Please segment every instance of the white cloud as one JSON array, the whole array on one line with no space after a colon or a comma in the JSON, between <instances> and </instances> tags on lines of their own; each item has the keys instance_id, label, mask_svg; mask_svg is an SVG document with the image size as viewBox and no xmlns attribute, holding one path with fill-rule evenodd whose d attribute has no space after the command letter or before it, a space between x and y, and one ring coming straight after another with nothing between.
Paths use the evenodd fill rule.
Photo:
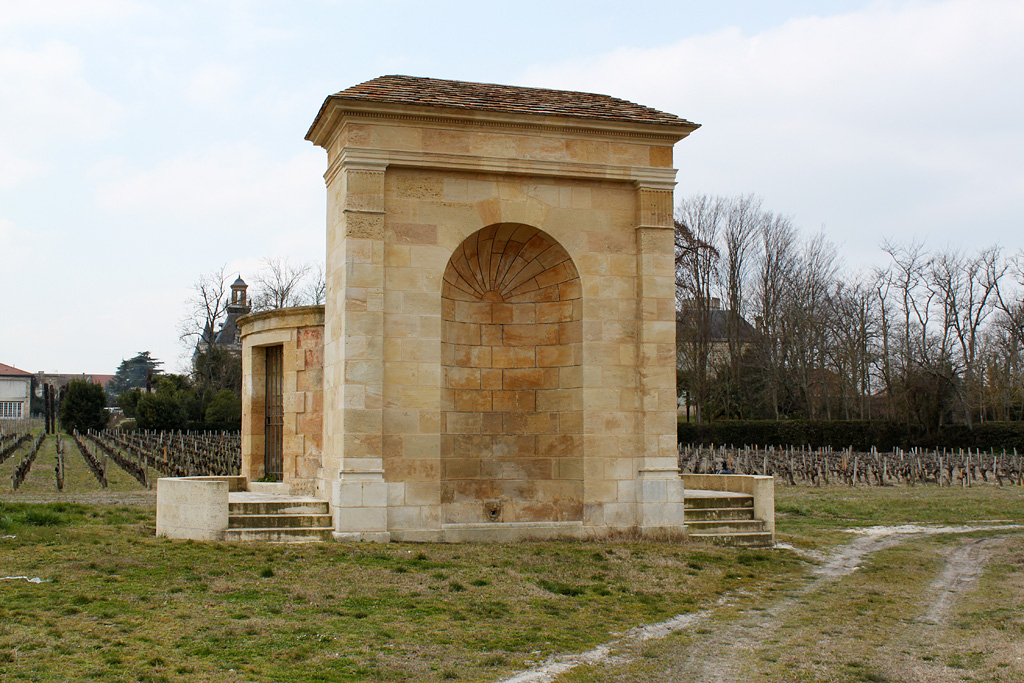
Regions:
<instances>
[{"instance_id":1,"label":"white cloud","mask_svg":"<svg viewBox=\"0 0 1024 683\"><path fill-rule=\"evenodd\" d=\"M10 188L41 174L56 162L64 144L92 140L108 134L120 115L120 106L91 86L84 75L80 55L74 47L61 42L51 42L36 50L17 47L0 47L0 124L0 187Z\"/></svg>"},{"instance_id":2,"label":"white cloud","mask_svg":"<svg viewBox=\"0 0 1024 683\"><path fill-rule=\"evenodd\" d=\"M324 163L323 156L312 149L281 162L272 159L259 147L245 143L215 145L204 150L190 151L165 161L151 168L122 172L120 178L112 178L101 184L97 199L102 208L116 211L137 210L157 211L184 220L216 220L256 215L267 212L274 214L286 213L311 197L311 176L317 181L322 174Z\"/></svg>"},{"instance_id":3,"label":"white cloud","mask_svg":"<svg viewBox=\"0 0 1024 683\"><path fill-rule=\"evenodd\" d=\"M225 111L234 103L243 80L241 74L237 68L221 64L206 64L195 71L186 88L186 96L197 104L211 109Z\"/></svg>"},{"instance_id":4,"label":"white cloud","mask_svg":"<svg viewBox=\"0 0 1024 683\"><path fill-rule=\"evenodd\" d=\"M133 0L10 0L4 3L3 10L0 14L0 30L22 26L64 24L79 24L86 22L108 21L138 13L141 9L138 3Z\"/></svg>"},{"instance_id":5,"label":"white cloud","mask_svg":"<svg viewBox=\"0 0 1024 683\"><path fill-rule=\"evenodd\" d=\"M272 157L262 148L246 143L233 143L184 153L146 169L135 169L115 160L93 169L98 185L96 201L101 209L148 225L150 230L173 229L178 241L206 245L219 263L228 258L272 256L264 251L284 241L286 249L279 253L299 259L309 259L313 234L319 250L323 250L324 206L322 173L326 162L322 152L312 148L280 160ZM234 242L240 246L230 251L223 242Z\"/></svg>"},{"instance_id":6,"label":"white cloud","mask_svg":"<svg viewBox=\"0 0 1024 683\"><path fill-rule=\"evenodd\" d=\"M32 258L34 253L34 241L28 232L20 228L12 221L0 218L0 254L3 254L5 262L9 264L7 269L9 274L12 265Z\"/></svg>"},{"instance_id":7,"label":"white cloud","mask_svg":"<svg viewBox=\"0 0 1024 683\"><path fill-rule=\"evenodd\" d=\"M62 137L90 138L105 134L112 124L119 106L90 86L83 74L82 63L78 50L69 44L53 41L36 50L13 47L0 47L0 99L5 105L0 111L0 123L8 136L40 136L44 132Z\"/></svg>"},{"instance_id":8,"label":"white cloud","mask_svg":"<svg viewBox=\"0 0 1024 683\"><path fill-rule=\"evenodd\" d=\"M27 180L44 175L49 167L46 163L21 157L2 148L2 141L0 141L0 189L11 189Z\"/></svg>"},{"instance_id":9,"label":"white cloud","mask_svg":"<svg viewBox=\"0 0 1024 683\"><path fill-rule=\"evenodd\" d=\"M1012 220L1004 212L1017 211L1024 174L1019 162L1024 156L1024 89L1017 69L1024 61L1024 3L1001 0L952 0L938 3L881 2L857 12L827 17L799 18L751 36L731 28L652 49L618 49L599 60L532 69L523 80L531 84L604 92L676 113L705 125L676 148L680 195L698 191L723 193L756 192L765 196L767 206L796 216L809 229L827 221L832 238L869 252L882 236L936 236L951 241L968 230L985 241L996 241ZM990 232L974 230L978 222L990 227Z\"/></svg>"}]
</instances>

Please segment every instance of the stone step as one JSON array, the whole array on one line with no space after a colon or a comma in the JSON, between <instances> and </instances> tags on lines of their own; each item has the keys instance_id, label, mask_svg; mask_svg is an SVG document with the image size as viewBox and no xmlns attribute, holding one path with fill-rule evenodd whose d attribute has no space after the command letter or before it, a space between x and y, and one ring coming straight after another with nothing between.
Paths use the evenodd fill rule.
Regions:
<instances>
[{"instance_id":1,"label":"stone step","mask_svg":"<svg viewBox=\"0 0 1024 683\"><path fill-rule=\"evenodd\" d=\"M330 514L229 514L229 528L292 528L331 527L332 520Z\"/></svg>"},{"instance_id":2,"label":"stone step","mask_svg":"<svg viewBox=\"0 0 1024 683\"><path fill-rule=\"evenodd\" d=\"M750 520L754 519L753 507L731 507L729 508L697 508L684 510L684 518L685 522L694 521L735 520Z\"/></svg>"},{"instance_id":3,"label":"stone step","mask_svg":"<svg viewBox=\"0 0 1024 683\"><path fill-rule=\"evenodd\" d=\"M729 520L685 521L685 525L689 533L726 534L760 532L765 530L765 523L761 520Z\"/></svg>"},{"instance_id":4,"label":"stone step","mask_svg":"<svg viewBox=\"0 0 1024 683\"><path fill-rule=\"evenodd\" d=\"M329 514L329 504L325 501L291 501L278 502L262 501L257 502L243 501L229 501L229 515L273 515L308 514L325 515Z\"/></svg>"},{"instance_id":5,"label":"stone step","mask_svg":"<svg viewBox=\"0 0 1024 683\"><path fill-rule=\"evenodd\" d=\"M745 495L719 496L711 497L700 497L684 495L684 509L688 510L692 509L715 508L753 508L753 497Z\"/></svg>"},{"instance_id":6,"label":"stone step","mask_svg":"<svg viewBox=\"0 0 1024 683\"><path fill-rule=\"evenodd\" d=\"M275 528L265 527L267 528L236 528L225 530L224 541L249 541L291 543L326 541L333 539L333 527L309 527Z\"/></svg>"},{"instance_id":7,"label":"stone step","mask_svg":"<svg viewBox=\"0 0 1024 683\"><path fill-rule=\"evenodd\" d=\"M690 533L689 537L692 541L718 545L752 547L773 547L772 533L767 531L760 532L720 534L716 533Z\"/></svg>"}]
</instances>

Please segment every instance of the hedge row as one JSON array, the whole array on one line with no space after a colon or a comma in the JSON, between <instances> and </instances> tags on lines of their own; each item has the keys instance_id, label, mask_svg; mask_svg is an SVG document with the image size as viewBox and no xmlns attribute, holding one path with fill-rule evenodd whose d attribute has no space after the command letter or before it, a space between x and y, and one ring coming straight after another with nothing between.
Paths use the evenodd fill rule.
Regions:
<instances>
[{"instance_id":1,"label":"hedge row","mask_svg":"<svg viewBox=\"0 0 1024 683\"><path fill-rule=\"evenodd\" d=\"M1024 453L1024 422L990 422L975 425L972 430L965 425L946 425L934 434L928 434L899 422L889 421L819 421L799 420L777 421L725 420L702 424L679 422L677 433L679 443L688 445L711 444L740 446L808 446L814 448L829 447L840 449L851 447L859 451L868 451L873 445L880 451L891 451L897 447L905 449L916 447L932 449L951 448L966 448L997 451L1017 449L1018 453Z\"/></svg>"}]
</instances>

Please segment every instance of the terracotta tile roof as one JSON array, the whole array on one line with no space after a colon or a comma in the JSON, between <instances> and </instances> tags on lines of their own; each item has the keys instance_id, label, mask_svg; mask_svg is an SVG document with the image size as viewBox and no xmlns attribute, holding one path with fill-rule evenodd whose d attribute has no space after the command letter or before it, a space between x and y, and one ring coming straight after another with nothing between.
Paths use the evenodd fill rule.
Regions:
<instances>
[{"instance_id":1,"label":"terracotta tile roof","mask_svg":"<svg viewBox=\"0 0 1024 683\"><path fill-rule=\"evenodd\" d=\"M357 85L335 94L331 99L367 101L525 114L574 117L588 119L693 127L698 125L677 116L607 95L579 92L437 79L399 75L385 75Z\"/></svg>"},{"instance_id":2,"label":"terracotta tile roof","mask_svg":"<svg viewBox=\"0 0 1024 683\"><path fill-rule=\"evenodd\" d=\"M32 376L32 373L21 370L12 366L0 363L0 376Z\"/></svg>"}]
</instances>

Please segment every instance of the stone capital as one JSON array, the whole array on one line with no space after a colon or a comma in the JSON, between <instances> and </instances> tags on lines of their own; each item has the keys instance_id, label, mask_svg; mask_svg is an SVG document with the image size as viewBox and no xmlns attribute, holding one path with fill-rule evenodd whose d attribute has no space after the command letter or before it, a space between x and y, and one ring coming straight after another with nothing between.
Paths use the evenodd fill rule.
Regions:
<instances>
[{"instance_id":1,"label":"stone capital","mask_svg":"<svg viewBox=\"0 0 1024 683\"><path fill-rule=\"evenodd\" d=\"M638 197L637 206L638 210L637 223L637 228L661 228L674 229L673 214L673 194L671 189L645 186L640 186L638 190Z\"/></svg>"},{"instance_id":2,"label":"stone capital","mask_svg":"<svg viewBox=\"0 0 1024 683\"><path fill-rule=\"evenodd\" d=\"M385 173L384 169L350 168L343 168L344 178L344 212L379 213L384 213L384 191Z\"/></svg>"}]
</instances>

